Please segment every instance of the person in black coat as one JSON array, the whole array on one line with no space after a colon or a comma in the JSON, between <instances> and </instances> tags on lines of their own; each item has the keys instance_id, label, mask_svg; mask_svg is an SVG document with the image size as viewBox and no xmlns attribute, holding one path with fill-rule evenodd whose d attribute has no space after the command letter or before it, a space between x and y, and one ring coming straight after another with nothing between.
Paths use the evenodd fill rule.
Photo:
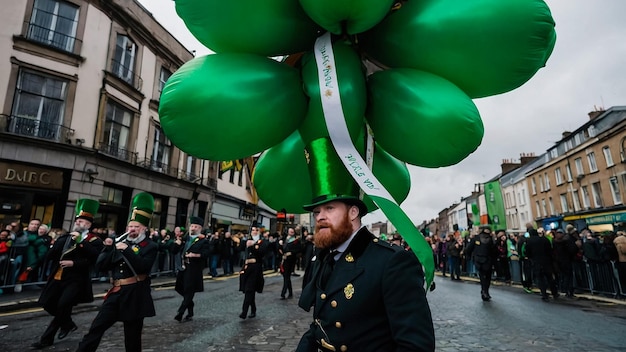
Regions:
<instances>
[{"instance_id":1,"label":"person in black coat","mask_svg":"<svg viewBox=\"0 0 626 352\"><path fill-rule=\"evenodd\" d=\"M561 291L565 293L566 297L570 298L574 298L573 277L573 263L578 249L574 241L571 239L569 234L565 234L562 229L556 229L555 236L553 242L554 258L558 272L558 285Z\"/></svg>"},{"instance_id":2,"label":"person in black coat","mask_svg":"<svg viewBox=\"0 0 626 352\"><path fill-rule=\"evenodd\" d=\"M531 263L533 272L533 276L537 281L543 301L549 301L549 296L547 293L547 288L549 287L555 299L559 296L553 274L553 250L550 241L544 236L539 236L537 230L533 229L529 229L529 237L526 243L525 252Z\"/></svg>"},{"instance_id":3,"label":"person in black coat","mask_svg":"<svg viewBox=\"0 0 626 352\"><path fill-rule=\"evenodd\" d=\"M177 273L177 277L175 287L176 292L183 296L183 300L174 319L182 323L185 310L189 313L185 316L184 321L190 321L194 314L194 304L193 299L196 292L202 292L204 288L203 283L203 274L204 264L209 256L209 243L201 233L204 222L202 218L193 216L190 217L189 234L175 241L172 250L174 254L180 253L183 260L181 270Z\"/></svg>"},{"instance_id":4,"label":"person in black coat","mask_svg":"<svg viewBox=\"0 0 626 352\"><path fill-rule=\"evenodd\" d=\"M314 235L315 246L319 251L311 262L311 279L302 292L298 305L307 312L313 308L313 320L308 331L303 335L297 347L297 352L338 351L434 351L435 346L434 331L431 315L424 288L424 274L420 263L414 253L380 240L361 225L361 217L367 213L367 206L356 197L332 194L313 204L304 207L314 213L316 224Z\"/></svg>"},{"instance_id":5,"label":"person in black coat","mask_svg":"<svg viewBox=\"0 0 626 352\"><path fill-rule=\"evenodd\" d=\"M154 206L154 199L149 193L140 193L134 197L131 207L133 208L127 227L127 237L114 243L112 238L107 238L104 242L105 248L97 259L96 266L100 271L112 271L113 286L108 292L100 310L92 323L88 333L80 341L77 352L96 351L104 334L115 322L120 321L124 323L124 343L126 352L141 351L141 338L144 318L155 316L155 309L150 290L150 271L157 257L158 247L148 236L147 231Z\"/></svg>"},{"instance_id":6,"label":"person in black coat","mask_svg":"<svg viewBox=\"0 0 626 352\"><path fill-rule=\"evenodd\" d=\"M475 238L472 242L469 243L465 251L466 255L472 258L478 271L481 288L481 297L483 301L489 301L491 298L489 291L493 269L497 253L496 245L491 234L491 229L489 225L481 225L479 228L480 233Z\"/></svg>"},{"instance_id":7,"label":"person in black coat","mask_svg":"<svg viewBox=\"0 0 626 352\"><path fill-rule=\"evenodd\" d=\"M73 307L79 303L88 303L94 301L90 276L90 272L103 247L102 240L95 234L89 231L99 207L98 201L86 199L80 199L76 205L76 215L73 232L61 236L57 239L48 253L48 257L51 263L51 273L39 299L39 304L50 314L55 316L38 341L32 344L32 348L39 349L53 344L55 335L59 331L58 338L63 339L71 332L77 330L77 326L72 320L71 315Z\"/></svg>"},{"instance_id":8,"label":"person in black coat","mask_svg":"<svg viewBox=\"0 0 626 352\"><path fill-rule=\"evenodd\" d=\"M287 236L279 248L279 252L282 256L282 266L283 286L281 292L281 299L286 299L286 295L288 291L288 294L287 298L293 298L293 291L291 277L295 269L297 257L302 248L299 237L298 239L293 228L288 228Z\"/></svg>"},{"instance_id":9,"label":"person in black coat","mask_svg":"<svg viewBox=\"0 0 626 352\"><path fill-rule=\"evenodd\" d=\"M266 247L262 239L255 240L247 240L246 245L246 258L240 274L240 284L239 291L244 292L244 299L242 307L242 313L238 316L242 319L256 317L257 307L256 308L255 296L257 292L262 293L264 287L263 266L262 260L266 251ZM247 317L248 309L252 309L250 315Z\"/></svg>"}]
</instances>

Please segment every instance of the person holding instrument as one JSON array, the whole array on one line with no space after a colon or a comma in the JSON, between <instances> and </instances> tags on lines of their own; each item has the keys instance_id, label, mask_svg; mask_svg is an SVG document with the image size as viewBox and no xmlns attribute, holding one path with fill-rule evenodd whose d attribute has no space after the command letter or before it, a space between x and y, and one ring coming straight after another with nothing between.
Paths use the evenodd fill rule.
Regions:
<instances>
[{"instance_id":1,"label":"person holding instrument","mask_svg":"<svg viewBox=\"0 0 626 352\"><path fill-rule=\"evenodd\" d=\"M190 216L189 234L180 239L175 240L172 251L175 254L182 252L182 263L181 270L177 273L177 277L175 287L176 292L183 296L183 300L174 319L180 322L192 320L194 304L193 299L196 292L202 292L204 288L203 283L203 272L204 264L209 256L209 243L201 233L204 222L202 218L194 216ZM188 312L183 321L183 315L186 310Z\"/></svg>"},{"instance_id":2,"label":"person holding instrument","mask_svg":"<svg viewBox=\"0 0 626 352\"><path fill-rule=\"evenodd\" d=\"M94 319L88 332L79 344L77 351L96 351L104 334L115 322L120 321L124 323L124 343L126 351L141 351L141 337L144 318L154 316L155 310L150 291L150 271L156 258L158 249L158 245L148 238L147 231L154 207L154 199L149 193L139 193L133 198L131 206L132 211L127 227L127 232L116 239L107 238L104 242L104 249L97 259L96 265L99 271L112 271L113 286L106 295L100 311Z\"/></svg>"},{"instance_id":3,"label":"person holding instrument","mask_svg":"<svg viewBox=\"0 0 626 352\"><path fill-rule=\"evenodd\" d=\"M79 303L86 303L94 301L90 276L90 271L103 247L102 242L98 236L90 231L96 213L99 207L99 202L91 199L79 199L76 204L76 216L73 231L60 237L56 240L48 254L52 265L51 274L39 298L39 303L50 315L55 316L38 341L30 345L35 349L40 349L52 345L57 331L59 331L58 339L62 339L77 329L77 325L73 322L71 316L73 307Z\"/></svg>"}]
</instances>

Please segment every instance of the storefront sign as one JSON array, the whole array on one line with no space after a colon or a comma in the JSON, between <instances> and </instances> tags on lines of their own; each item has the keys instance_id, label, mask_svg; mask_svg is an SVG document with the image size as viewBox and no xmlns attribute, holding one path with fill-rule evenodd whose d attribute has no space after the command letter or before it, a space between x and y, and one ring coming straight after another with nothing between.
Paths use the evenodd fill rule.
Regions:
<instances>
[{"instance_id":1,"label":"storefront sign","mask_svg":"<svg viewBox=\"0 0 626 352\"><path fill-rule=\"evenodd\" d=\"M12 164L0 162L0 184L3 184L16 186L33 187L60 190L63 185L63 172L56 170L50 170L42 168L17 164Z\"/></svg>"},{"instance_id":2,"label":"storefront sign","mask_svg":"<svg viewBox=\"0 0 626 352\"><path fill-rule=\"evenodd\" d=\"M588 225L605 224L613 224L621 222L626 222L626 212L617 213L607 214L589 217L585 219Z\"/></svg>"}]
</instances>

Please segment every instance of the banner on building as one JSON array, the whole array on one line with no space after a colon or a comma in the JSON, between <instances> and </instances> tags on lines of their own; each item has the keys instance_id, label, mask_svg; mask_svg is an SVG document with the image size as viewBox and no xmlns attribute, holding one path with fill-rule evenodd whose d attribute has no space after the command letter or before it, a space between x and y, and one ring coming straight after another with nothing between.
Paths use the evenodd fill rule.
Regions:
<instances>
[{"instance_id":1,"label":"banner on building","mask_svg":"<svg viewBox=\"0 0 626 352\"><path fill-rule=\"evenodd\" d=\"M501 190L500 185L498 181L493 181L485 184L484 193L487 207L487 211L489 219L489 224L492 228L492 230L503 229L507 229L506 220L505 209Z\"/></svg>"}]
</instances>

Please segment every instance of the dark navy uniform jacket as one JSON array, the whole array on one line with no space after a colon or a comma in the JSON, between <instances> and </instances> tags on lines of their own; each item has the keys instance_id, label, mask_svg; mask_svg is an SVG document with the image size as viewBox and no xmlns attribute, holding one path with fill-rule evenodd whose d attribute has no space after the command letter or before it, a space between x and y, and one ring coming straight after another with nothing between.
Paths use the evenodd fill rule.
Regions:
<instances>
[{"instance_id":1,"label":"dark navy uniform jacket","mask_svg":"<svg viewBox=\"0 0 626 352\"><path fill-rule=\"evenodd\" d=\"M308 312L314 306L313 313L314 321L299 343L297 352L327 350L368 352L403 351L434 351L435 347L434 330L430 311L423 286L424 278L422 267L414 253L379 240L365 228L361 228L357 233L348 247L336 262L325 289L320 289L319 280L323 259L328 250L321 252L312 263L311 280L303 290L298 305Z\"/></svg>"}]
</instances>

